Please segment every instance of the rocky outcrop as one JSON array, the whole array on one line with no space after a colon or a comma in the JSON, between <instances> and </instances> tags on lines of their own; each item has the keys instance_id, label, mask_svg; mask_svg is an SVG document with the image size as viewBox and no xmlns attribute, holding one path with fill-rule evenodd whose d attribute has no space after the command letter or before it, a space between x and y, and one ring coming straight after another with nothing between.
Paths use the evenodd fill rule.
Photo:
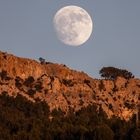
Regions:
<instances>
[{"instance_id":1,"label":"rocky outcrop","mask_svg":"<svg viewBox=\"0 0 140 140\"><path fill-rule=\"evenodd\" d=\"M0 52L0 93L2 94L7 93L11 96L17 97L15 96L18 94L25 96L29 100L33 102L37 100L44 100L49 104L51 111L55 108L60 108L66 113L72 109L76 111L91 104L96 104L99 108L102 107L109 117L114 115L126 120L132 117L132 116L136 111L136 107L139 103L140 97L140 79L131 79L127 80L123 78L119 77L115 80L103 80L93 79L83 72L80 72L69 69L67 66L60 64L55 64L46 62L42 64L34 60L22 58L17 57L6 53Z\"/></svg>"}]
</instances>

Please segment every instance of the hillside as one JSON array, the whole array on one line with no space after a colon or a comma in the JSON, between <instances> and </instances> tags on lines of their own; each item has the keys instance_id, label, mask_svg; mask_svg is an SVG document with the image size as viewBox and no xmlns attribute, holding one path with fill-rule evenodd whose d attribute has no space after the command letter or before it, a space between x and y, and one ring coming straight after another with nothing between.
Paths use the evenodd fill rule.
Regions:
<instances>
[{"instance_id":1,"label":"hillside","mask_svg":"<svg viewBox=\"0 0 140 140\"><path fill-rule=\"evenodd\" d=\"M83 107L85 107L91 104L95 104L98 106L97 111L98 111L100 107L105 111L109 118L114 115L123 119L127 120L132 117L132 115L136 113L136 105L138 105L140 98L140 80L135 78L129 80L119 77L115 80L93 79L83 72L79 72L74 70L69 69L67 66L60 64L56 64L48 62L41 64L34 60L23 58L17 57L8 53L0 52L0 94L7 93L11 96L15 97L19 94L34 102L38 101L36 100L46 101L50 107L50 110L61 108L66 113L70 110L78 111Z\"/></svg>"}]
</instances>

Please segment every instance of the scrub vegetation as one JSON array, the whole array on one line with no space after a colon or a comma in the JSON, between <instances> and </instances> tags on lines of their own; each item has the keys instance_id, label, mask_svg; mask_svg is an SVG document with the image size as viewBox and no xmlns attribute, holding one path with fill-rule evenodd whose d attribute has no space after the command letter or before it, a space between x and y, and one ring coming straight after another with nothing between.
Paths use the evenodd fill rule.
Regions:
<instances>
[{"instance_id":1,"label":"scrub vegetation","mask_svg":"<svg viewBox=\"0 0 140 140\"><path fill-rule=\"evenodd\" d=\"M61 109L56 109L51 112L49 111L49 107L46 102L37 101L34 103L29 101L21 95L17 95L16 98L8 96L6 92L0 95L0 140L22 140L20 139L29 140L136 140L140 139L140 128L135 126L135 116L129 121L127 122L115 117L108 119L106 113L100 108L97 114L97 105L90 105L85 108L83 108L79 111L74 113L72 110L67 114L60 110Z\"/></svg>"}]
</instances>

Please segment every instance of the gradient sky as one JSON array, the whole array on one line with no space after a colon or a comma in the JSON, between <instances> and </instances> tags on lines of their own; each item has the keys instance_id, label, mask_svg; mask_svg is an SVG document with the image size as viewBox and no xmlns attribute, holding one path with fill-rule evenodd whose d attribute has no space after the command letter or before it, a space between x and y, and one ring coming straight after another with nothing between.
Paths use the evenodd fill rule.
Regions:
<instances>
[{"instance_id":1,"label":"gradient sky","mask_svg":"<svg viewBox=\"0 0 140 140\"><path fill-rule=\"evenodd\" d=\"M126 69L132 72L135 76L140 78L140 0L0 0L0 50L8 52L21 57L26 57L38 60L39 57L42 57L49 61L57 63L62 63L73 69L83 71L89 74L90 76L98 78L99 76L98 71L104 66L113 66ZM93 32L89 40L84 44L79 47L71 47L61 43L57 38L53 26L53 18L56 12L61 8L70 5L74 5L79 6L83 8L89 13L92 18L94 23L94 27Z\"/></svg>"}]
</instances>

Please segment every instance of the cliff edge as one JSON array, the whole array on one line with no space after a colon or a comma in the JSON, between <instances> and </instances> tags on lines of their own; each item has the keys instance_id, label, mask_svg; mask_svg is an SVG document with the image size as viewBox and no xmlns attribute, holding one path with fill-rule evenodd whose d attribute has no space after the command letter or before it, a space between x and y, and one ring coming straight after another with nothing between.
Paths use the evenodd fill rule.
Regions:
<instances>
[{"instance_id":1,"label":"cliff edge","mask_svg":"<svg viewBox=\"0 0 140 140\"><path fill-rule=\"evenodd\" d=\"M130 80L120 77L115 80L95 79L91 78L85 73L72 70L66 66L61 64L57 64L46 62L42 64L34 60L23 58L17 57L13 55L6 53L0 51L0 94L6 93L12 96L16 97L17 94L20 94L24 96L29 100L33 102L37 100L45 100L49 105L51 110L55 108L57 109L59 108L66 112L72 109L72 110L76 111L91 104L96 104L99 110L100 107L105 111L109 118L114 115L119 117L122 119L129 120L132 116L132 115L136 113L137 109L140 99L140 79L133 78L129 79Z\"/></svg>"}]
</instances>

